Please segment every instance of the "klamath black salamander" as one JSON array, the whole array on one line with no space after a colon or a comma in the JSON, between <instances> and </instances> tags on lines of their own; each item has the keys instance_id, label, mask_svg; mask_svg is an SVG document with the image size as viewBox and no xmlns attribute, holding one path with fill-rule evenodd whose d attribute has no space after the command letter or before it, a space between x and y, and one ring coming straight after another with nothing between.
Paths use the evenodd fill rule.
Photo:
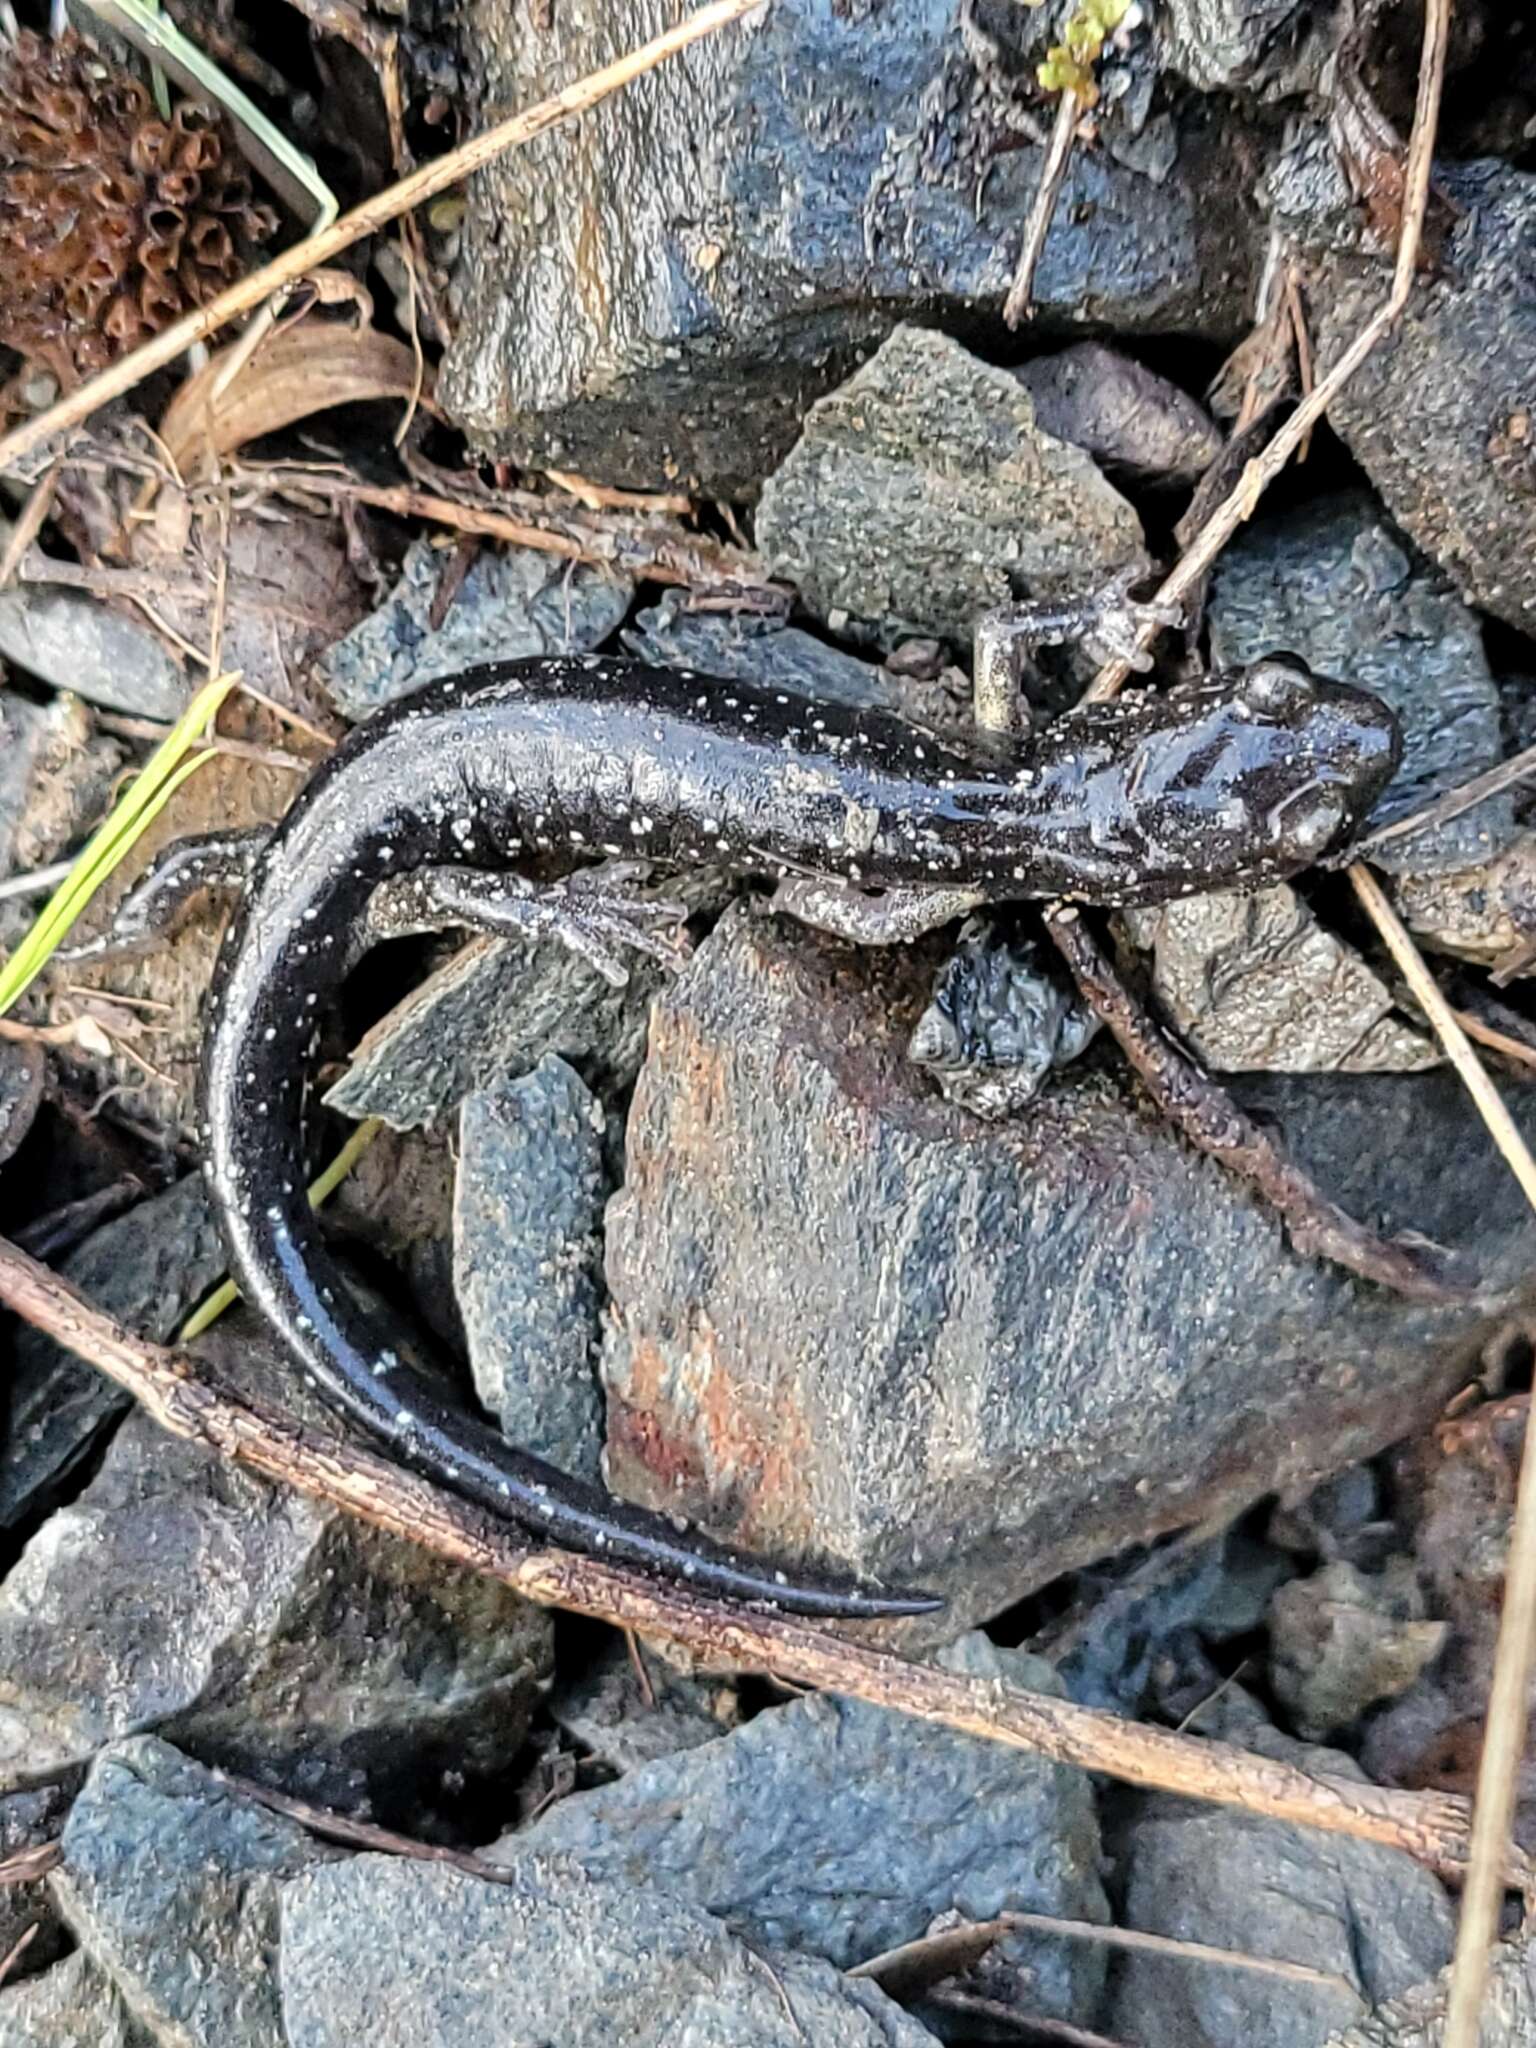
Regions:
<instances>
[{"instance_id":1,"label":"klamath black salamander","mask_svg":"<svg viewBox=\"0 0 1536 2048\"><path fill-rule=\"evenodd\" d=\"M389 1330L357 1304L321 1238L306 1198L305 1105L321 1007L377 930L376 903L392 899L396 918L560 936L613 974L615 948L646 941L643 905L614 887L536 886L516 870L529 864L696 863L809 882L814 902L845 896L861 933L894 910L1039 897L1121 906L1279 880L1340 849L1367 815L1399 759L1398 725L1383 703L1277 658L1200 687L1082 707L1009 751L935 738L886 713L814 705L797 695L619 660L574 656L494 666L438 681L358 727L313 776L264 852L226 942L211 999L202 1089L206 1169L238 1282L322 1392L416 1467L542 1538L679 1579L716 1597L822 1616L871 1617L922 1612L933 1600L784 1575L562 1475L453 1404L394 1350Z\"/></svg>"}]
</instances>

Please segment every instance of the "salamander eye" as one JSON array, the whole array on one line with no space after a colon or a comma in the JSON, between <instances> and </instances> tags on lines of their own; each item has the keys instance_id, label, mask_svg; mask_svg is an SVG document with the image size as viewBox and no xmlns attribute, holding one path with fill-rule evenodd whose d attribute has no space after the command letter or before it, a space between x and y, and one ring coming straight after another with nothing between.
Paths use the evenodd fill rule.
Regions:
<instances>
[{"instance_id":1,"label":"salamander eye","mask_svg":"<svg viewBox=\"0 0 1536 2048\"><path fill-rule=\"evenodd\" d=\"M1310 671L1300 658L1289 654L1274 654L1255 662L1244 671L1236 691L1237 699L1253 712L1281 721L1295 720L1316 701L1316 688Z\"/></svg>"}]
</instances>

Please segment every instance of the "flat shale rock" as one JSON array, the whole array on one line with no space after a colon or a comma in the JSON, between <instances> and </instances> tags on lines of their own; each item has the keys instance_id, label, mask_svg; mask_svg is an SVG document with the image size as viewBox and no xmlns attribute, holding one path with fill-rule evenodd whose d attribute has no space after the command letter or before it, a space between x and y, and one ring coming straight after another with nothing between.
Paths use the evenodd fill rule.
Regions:
<instances>
[{"instance_id":1,"label":"flat shale rock","mask_svg":"<svg viewBox=\"0 0 1536 2048\"><path fill-rule=\"evenodd\" d=\"M758 545L773 572L794 581L811 613L888 645L912 633L967 640L979 614L1014 597L1078 597L1139 556L1145 543L1139 516L1085 452L1038 427L1033 397L1012 373L985 364L946 335L903 325L853 377L810 409L801 439L764 486L757 519Z\"/></svg>"},{"instance_id":2,"label":"flat shale rock","mask_svg":"<svg viewBox=\"0 0 1536 2048\"><path fill-rule=\"evenodd\" d=\"M174 721L190 699L191 685L157 633L87 592L31 582L0 592L0 656L18 669L44 683L120 713L161 721Z\"/></svg>"},{"instance_id":3,"label":"flat shale rock","mask_svg":"<svg viewBox=\"0 0 1536 2048\"><path fill-rule=\"evenodd\" d=\"M627 578L536 549L481 550L463 577L440 623L433 622L440 585L452 567L453 555L420 540L407 552L399 581L387 600L325 654L318 667L333 700L348 718L357 721L431 680L482 663L590 649L599 645L623 619L634 592Z\"/></svg>"},{"instance_id":4,"label":"flat shale rock","mask_svg":"<svg viewBox=\"0 0 1536 2048\"><path fill-rule=\"evenodd\" d=\"M1536 306L1529 285L1529 251L1536 228L1536 178L1493 160L1462 165L1436 165L1436 177L1459 211L1435 271L1419 278L1403 317L1330 406L1328 418L1406 532L1451 577L1467 600L1529 634L1536 626L1536 492L1533 488L1532 394L1536 391ZM1319 370L1329 369L1387 294L1389 263L1330 249L1314 259L1307 302L1316 309Z\"/></svg>"},{"instance_id":5,"label":"flat shale rock","mask_svg":"<svg viewBox=\"0 0 1536 2048\"><path fill-rule=\"evenodd\" d=\"M606 1352L609 1476L621 1491L778 1557L825 1557L895 1583L931 1585L952 1603L926 1633L954 1635L1071 1568L1278 1491L1296 1494L1426 1422L1459 1381L1485 1321L1475 1310L1415 1305L1291 1251L1276 1217L1215 1162L1190 1152L1131 1089L1115 1059L1093 1052L1012 1124L987 1126L941 1100L905 1058L939 953L861 954L775 920L732 914L659 1000L629 1124L627 1183L608 1210L607 1269L614 1318ZM1244 1083L1247 1104L1278 1119L1299 1161L1352 1213L1475 1249L1489 1293L1520 1284L1536 1256L1536 1229L1508 1199L1503 1170L1454 1081L1428 1076ZM1514 1090L1515 1114L1536 1122L1529 1090Z\"/></svg>"},{"instance_id":6,"label":"flat shale rock","mask_svg":"<svg viewBox=\"0 0 1536 2048\"><path fill-rule=\"evenodd\" d=\"M499 1770L520 1741L551 1651L549 1619L499 1586L265 1483L160 1432L141 1415L128 1418L86 1490L42 1525L0 1587L0 1788L83 1764L106 1742L154 1730L199 1756L327 1803L353 1807L366 1799L435 1805L443 1773ZM285 1386L283 1401L308 1420L316 1406Z\"/></svg>"},{"instance_id":7,"label":"flat shale rock","mask_svg":"<svg viewBox=\"0 0 1536 2048\"><path fill-rule=\"evenodd\" d=\"M756 1717L729 1735L632 1770L612 1785L574 1794L488 1853L497 1861L553 1852L571 1856L589 1876L625 1887L649 1884L694 1903L761 1945L820 1956L844 1969L924 1934L940 1914L981 1921L1011 1910L1103 1921L1108 1909L1099 1876L1099 1834L1088 1780L1065 1766L861 1701L816 1695ZM1090 1944L1010 1937L1000 1955L1029 1974L1033 2010L1068 2019L1090 2017L1103 1982L1103 1952ZM947 1668L1060 1695L1061 1682L1041 1659L972 1636L943 1653Z\"/></svg>"},{"instance_id":8,"label":"flat shale rock","mask_svg":"<svg viewBox=\"0 0 1536 2048\"><path fill-rule=\"evenodd\" d=\"M98 1229L60 1264L61 1276L93 1303L140 1336L164 1343L225 1270L228 1259L212 1218L202 1176L194 1174ZM0 1528L13 1526L45 1507L108 1424L132 1405L127 1392L42 1333L17 1321L8 1321L0 1338L8 1365L0 1398Z\"/></svg>"},{"instance_id":9,"label":"flat shale rock","mask_svg":"<svg viewBox=\"0 0 1536 2048\"><path fill-rule=\"evenodd\" d=\"M296 1823L241 1797L203 1768L152 1737L111 1745L98 1755L64 1833L65 1860L52 1884L80 1946L117 1989L138 2020L170 2048L285 2048L275 1974L280 1886L304 1870L342 1857Z\"/></svg>"},{"instance_id":10,"label":"flat shale rock","mask_svg":"<svg viewBox=\"0 0 1536 2048\"><path fill-rule=\"evenodd\" d=\"M1403 1851L1157 1795L1144 1801L1121 1849L1125 1923L1141 1931L1197 1941L1329 1972L1344 1980L1336 1986L1298 1984L1247 1970L1212 1967L1173 1957L1131 1952L1119 1958L1107 2030L1145 2048L1229 2048L1245 2040L1271 2048L1320 2048L1332 2029L1356 2021L1373 2004L1399 1995L1449 1961L1453 1924L1450 1902L1436 1879ZM1260 1730L1240 1739L1267 1757L1349 1778L1364 1777L1348 1757Z\"/></svg>"},{"instance_id":11,"label":"flat shale rock","mask_svg":"<svg viewBox=\"0 0 1536 2048\"><path fill-rule=\"evenodd\" d=\"M602 1214L608 1184L603 1161L604 1111L570 1066L548 1055L532 1073L467 1097L461 1111L459 1168L454 1195L454 1274L477 1393L509 1440L584 1478L599 1478L602 1429L601 1399L596 1377Z\"/></svg>"},{"instance_id":12,"label":"flat shale rock","mask_svg":"<svg viewBox=\"0 0 1536 2048\"><path fill-rule=\"evenodd\" d=\"M457 281L457 331L438 397L477 442L500 453L648 488L678 480L720 496L752 488L792 442L805 408L904 317L970 322L998 311L1012 275L1042 159L1038 124L1013 98L1033 98L1032 67L1056 27L1017 8L991 9L982 35L963 33L953 0L882 7L786 0L692 48L587 114L577 129L549 134L473 180ZM1229 163L1243 141L1226 112L1189 104L1146 118L1148 94L1109 118L1123 156L1146 155L1146 175L1105 148L1075 150L1036 282L1036 329L1061 331L1087 320L1124 332L1241 333L1263 244L1256 212ZM622 0L592 11L558 8L546 23L516 0L487 0L471 12L464 74L483 80L482 125L623 54L676 18L662 0Z\"/></svg>"},{"instance_id":13,"label":"flat shale rock","mask_svg":"<svg viewBox=\"0 0 1536 2048\"><path fill-rule=\"evenodd\" d=\"M823 1961L751 1948L705 1912L642 1884L596 1880L568 1859L528 1853L511 1866L509 1884L489 1884L451 1869L372 1854L310 1872L287 1886L283 1902L281 1980L287 2048L467 2048L470 2043L549 2044L556 2048L792 2048L932 2048L933 2037L872 1985L843 1977Z\"/></svg>"}]
</instances>

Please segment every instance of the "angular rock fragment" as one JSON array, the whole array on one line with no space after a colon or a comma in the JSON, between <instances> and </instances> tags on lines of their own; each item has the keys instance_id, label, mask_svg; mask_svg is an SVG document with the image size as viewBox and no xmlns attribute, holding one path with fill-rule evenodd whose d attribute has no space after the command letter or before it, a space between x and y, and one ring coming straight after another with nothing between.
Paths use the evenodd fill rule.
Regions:
<instances>
[{"instance_id":1,"label":"angular rock fragment","mask_svg":"<svg viewBox=\"0 0 1536 2048\"><path fill-rule=\"evenodd\" d=\"M952 1603L929 1629L954 1634L1069 1569L1280 1490L1296 1494L1426 1422L1463 1376L1480 1311L1413 1304L1291 1251L1276 1217L1218 1163L1188 1150L1097 1051L1055 1082L1015 1123L987 1126L939 1099L905 1054L937 962L937 948L861 954L773 920L730 915L660 998L629 1124L627 1182L607 1213L607 1270L614 1320L605 1351L609 1474L622 1491L777 1557L831 1559L898 1584L934 1585ZM1243 1102L1276 1120L1303 1167L1349 1212L1475 1250L1490 1294L1522 1282L1536 1256L1536 1228L1509 1199L1503 1168L1454 1081L1426 1076L1245 1082ZM1515 1114L1532 1122L1529 1091L1514 1088Z\"/></svg>"},{"instance_id":2,"label":"angular rock fragment","mask_svg":"<svg viewBox=\"0 0 1536 2048\"><path fill-rule=\"evenodd\" d=\"M682 2041L715 2048L930 2048L934 2037L873 1986L844 1977L823 1961L748 1946L709 1915L636 1879L597 1881L568 1859L529 1853L509 1867L507 1884L487 1883L449 1868L372 1855L309 1872L286 1887L282 1916L281 1984L287 2048L465 2048L466 2042L553 2043L566 2048L672 2048Z\"/></svg>"},{"instance_id":3,"label":"angular rock fragment","mask_svg":"<svg viewBox=\"0 0 1536 2048\"><path fill-rule=\"evenodd\" d=\"M909 635L931 633L966 643L979 615L1015 597L1082 597L1143 552L1143 533L1135 511L1083 451L1039 429L1032 398L1011 373L986 365L944 334L901 326L854 377L811 408L801 439L763 488L757 523L758 544L773 570L797 583L803 601L819 618L888 646Z\"/></svg>"},{"instance_id":4,"label":"angular rock fragment","mask_svg":"<svg viewBox=\"0 0 1536 2048\"><path fill-rule=\"evenodd\" d=\"M478 443L514 457L652 489L676 481L721 496L754 487L792 442L808 402L832 386L902 318L971 323L996 314L1016 266L1024 220L1039 179L1044 134L1032 68L1059 29L1043 10L993 9L958 20L951 0L883 8L786 0L694 48L595 109L578 131L552 133L475 178L459 263L456 331L438 397ZM1224 105L1151 112L1149 62L1142 83L1098 111L1107 146L1075 150L1035 285L1036 328L1074 330L1084 318L1120 332L1239 334L1246 326L1264 241L1255 208L1229 166L1248 141L1240 117ZM589 16L557 11L546 25L505 4L473 11L465 73L491 81L483 121L533 101L638 45L657 25L642 0L618 0Z\"/></svg>"},{"instance_id":5,"label":"angular rock fragment","mask_svg":"<svg viewBox=\"0 0 1536 2048\"><path fill-rule=\"evenodd\" d=\"M1081 448L1106 470L1149 482L1194 482L1222 449L1222 435L1205 409L1180 388L1123 353L1101 343L1087 342L1028 362L1013 373L1033 398L1037 430Z\"/></svg>"},{"instance_id":6,"label":"angular rock fragment","mask_svg":"<svg viewBox=\"0 0 1536 2048\"><path fill-rule=\"evenodd\" d=\"M646 1882L691 1901L764 1946L821 1956L844 1969L920 1936L942 1914L984 1921L1010 1909L1101 1921L1106 1911L1091 1790L1082 1774L1044 1759L862 1701L815 1695L758 1717L729 1735L632 1770L616 1783L572 1795L488 1854L515 1864L530 1853L570 1855L591 1878ZM1032 2010L1067 2020L1090 2017L1103 1982L1103 1952L1090 1945L1029 1937L1009 1936L999 1958L1028 1976ZM1040 1659L972 1636L943 1654L945 1668L1059 1695L1061 1682Z\"/></svg>"}]
</instances>

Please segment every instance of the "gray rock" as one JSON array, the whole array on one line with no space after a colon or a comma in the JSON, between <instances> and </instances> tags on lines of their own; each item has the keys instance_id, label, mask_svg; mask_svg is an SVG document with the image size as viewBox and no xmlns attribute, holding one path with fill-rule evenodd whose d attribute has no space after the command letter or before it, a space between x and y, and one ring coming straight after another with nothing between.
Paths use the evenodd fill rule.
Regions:
<instances>
[{"instance_id":1,"label":"gray rock","mask_svg":"<svg viewBox=\"0 0 1536 2048\"><path fill-rule=\"evenodd\" d=\"M690 612L664 602L641 613L622 635L626 648L640 658L671 668L691 667L709 676L754 682L780 690L795 691L815 701L841 703L857 708L897 709L899 694L884 671L830 646L810 634L774 619L749 614Z\"/></svg>"},{"instance_id":2,"label":"gray rock","mask_svg":"<svg viewBox=\"0 0 1536 2048\"><path fill-rule=\"evenodd\" d=\"M1529 2048L1536 2035L1536 1943L1515 1939L1500 1942L1494 1949L1479 2018L1478 2048ZM1451 1972L1445 1971L1436 1979L1391 1999L1361 2022L1329 2036L1323 2048L1442 2048Z\"/></svg>"},{"instance_id":3,"label":"gray rock","mask_svg":"<svg viewBox=\"0 0 1536 2048\"><path fill-rule=\"evenodd\" d=\"M1536 387L1536 314L1525 274L1536 211L1536 176L1491 162L1437 165L1436 177L1459 210L1444 252L1430 275L1420 277L1402 320L1329 407L1329 419L1404 530L1452 578L1467 600L1529 634L1536 622L1536 587L1529 568L1536 551L1536 496L1531 489L1530 394ZM1312 263L1307 302L1317 308L1319 368L1326 371L1385 298L1386 280L1378 252L1368 258L1328 250Z\"/></svg>"},{"instance_id":4,"label":"gray rock","mask_svg":"<svg viewBox=\"0 0 1536 2048\"><path fill-rule=\"evenodd\" d=\"M1465 1348L1486 1326L1479 1311L1414 1304L1291 1251L1277 1218L1219 1164L1189 1151L1104 1056L1062 1074L1018 1123L988 1127L938 1099L905 1055L936 964L936 947L859 954L773 920L731 915L659 1001L628 1127L628 1181L607 1212L607 1270L614 1315L605 1351L610 1479L625 1493L779 1557L829 1559L899 1584L932 1585L952 1602L932 1628L955 1633L1072 1568L1280 1491L1298 1493L1425 1423L1460 1378ZM1428 1076L1245 1081L1241 1099L1276 1120L1302 1165L1351 1213L1476 1249L1491 1294L1523 1282L1536 1257L1536 1228L1508 1198L1504 1171L1455 1081ZM1530 1089L1509 1097L1525 1126L1536 1121Z\"/></svg>"},{"instance_id":5,"label":"gray rock","mask_svg":"<svg viewBox=\"0 0 1536 2048\"><path fill-rule=\"evenodd\" d=\"M547 1705L552 1720L598 1763L626 1772L665 1756L720 1739L734 1724L740 1711L735 1689L725 1680L683 1676L639 1644L634 1653L644 1660L646 1681L642 1688L628 1645L614 1639L595 1661L584 1665L556 1686Z\"/></svg>"},{"instance_id":6,"label":"gray rock","mask_svg":"<svg viewBox=\"0 0 1536 2048\"><path fill-rule=\"evenodd\" d=\"M0 1787L60 1771L122 1736L154 1730L203 1758L260 1778L276 1772L288 1788L323 1802L353 1807L366 1798L434 1804L438 1771L498 1772L520 1738L550 1656L550 1620L503 1588L299 1496L283 1493L192 1446L165 1436L137 1414L122 1427L86 1491L42 1525L0 1587ZM280 1385L281 1368L246 1327L228 1342ZM316 1404L284 1384L283 1404L310 1421Z\"/></svg>"},{"instance_id":7,"label":"gray rock","mask_svg":"<svg viewBox=\"0 0 1536 2048\"><path fill-rule=\"evenodd\" d=\"M1161 1008L1202 1063L1214 1071L1356 1072L1415 1072L1435 1065L1440 1057L1435 1042L1398 1015L1391 992L1354 949L1322 926L1294 889L1285 884L1249 892L1218 892L1130 914L1125 920L1137 943L1153 953L1152 987Z\"/></svg>"},{"instance_id":8,"label":"gray rock","mask_svg":"<svg viewBox=\"0 0 1536 2048\"><path fill-rule=\"evenodd\" d=\"M138 1335L164 1343L225 1270L226 1254L210 1214L202 1177L194 1174L94 1232L60 1264L61 1275L89 1300ZM98 1439L103 1429L132 1404L126 1392L42 1333L24 1325L14 1325L9 1339L10 1365L3 1404L5 1429L0 1441L0 1528L39 1513Z\"/></svg>"},{"instance_id":9,"label":"gray rock","mask_svg":"<svg viewBox=\"0 0 1536 2048\"><path fill-rule=\"evenodd\" d=\"M632 585L613 571L585 566L536 549L481 550L464 576L440 625L431 622L439 584L452 559L422 539L407 551L399 582L383 605L325 653L317 667L335 703L347 717L360 721L385 704L435 678L482 663L589 649L599 645L622 620L632 598Z\"/></svg>"},{"instance_id":10,"label":"gray rock","mask_svg":"<svg viewBox=\"0 0 1536 2048\"><path fill-rule=\"evenodd\" d=\"M584 1478L601 1477L602 1404L595 1373L600 1295L602 1210L608 1189L603 1160L604 1112L567 1064L550 1055L528 1076L468 1096L461 1110L459 1167L454 1196L454 1274L476 1389L511 1441Z\"/></svg>"},{"instance_id":11,"label":"gray rock","mask_svg":"<svg viewBox=\"0 0 1536 2048\"><path fill-rule=\"evenodd\" d=\"M83 1952L76 1952L40 1975L0 1990L0 2048L164 2048L134 2021L110 1981Z\"/></svg>"},{"instance_id":12,"label":"gray rock","mask_svg":"<svg viewBox=\"0 0 1536 2048\"><path fill-rule=\"evenodd\" d=\"M805 406L904 316L970 324L996 314L1013 272L1043 156L1033 64L1060 29L1048 10L987 9L1000 41L958 29L953 0L919 0L898 9L781 0L769 11L700 44L597 109L576 134L547 136L474 180L459 262L457 324L438 397L479 443L513 456L652 488L679 480L718 496L753 487L792 442ZM1239 334L1245 326L1263 240L1233 162L1231 114L1212 106L1136 129L1144 98L1098 109L1118 149L1074 151L1036 283L1036 330L1073 331L1085 318L1119 331ZM560 15L536 28L516 0L489 0L470 14L464 75L484 80L483 121L539 99L654 34L657 19L645 0ZM1143 172L1125 164L1158 129Z\"/></svg>"},{"instance_id":13,"label":"gray rock","mask_svg":"<svg viewBox=\"0 0 1536 2048\"><path fill-rule=\"evenodd\" d=\"M1316 88L1321 62L1337 38L1338 30L1330 17L1315 18L1298 0L1168 0L1158 19L1159 55L1165 64L1203 92L1243 89L1268 97Z\"/></svg>"},{"instance_id":14,"label":"gray rock","mask_svg":"<svg viewBox=\"0 0 1536 2048\"><path fill-rule=\"evenodd\" d=\"M7 1040L0 1044L0 1165L5 1164L15 1153L31 1129L42 1100L47 1072L47 1065L41 1046L23 1041Z\"/></svg>"},{"instance_id":15,"label":"gray rock","mask_svg":"<svg viewBox=\"0 0 1536 2048\"><path fill-rule=\"evenodd\" d=\"M1451 1952L1454 1923L1449 1901L1435 1878L1403 1852L1342 1835L1325 1835L1239 1812L1155 1796L1143 1802L1123 1850L1125 1925L1331 1972L1345 1981L1336 1987L1301 1984L1250 1971L1137 1952L1122 1955L1115 1976L1106 2031L1149 2048L1230 2048L1238 2041L1262 2042L1265 2048L1319 2048L1333 2028L1352 2024L1374 2003L1397 1996L1446 1963ZM1301 1767L1361 1779L1359 1769L1346 1757L1255 1730L1248 1746Z\"/></svg>"},{"instance_id":16,"label":"gray rock","mask_svg":"<svg viewBox=\"0 0 1536 2048\"><path fill-rule=\"evenodd\" d=\"M287 1886L283 1900L281 1981L287 2048L464 2048L470 2042L549 2043L568 2048L682 2048L931 2048L933 2037L876 1989L806 1957L759 1953L695 1907L641 1884L600 1882L564 1859L532 1855L517 1860L505 1885L482 1882L448 1868L371 1855L309 1873Z\"/></svg>"},{"instance_id":17,"label":"gray rock","mask_svg":"<svg viewBox=\"0 0 1536 2048\"><path fill-rule=\"evenodd\" d=\"M819 1955L844 1969L921 1935L941 1913L985 1920L1009 1909L1102 1920L1106 1912L1091 1791L1083 1775L1033 1755L855 1700L814 1695L757 1717L731 1734L632 1771L614 1784L572 1795L488 1853L493 1860L514 1862L530 1852L568 1854L593 1878L623 1888L651 1884L691 1901L763 1946ZM1066 2018L1090 2015L1103 1980L1103 1952L1091 1944L1012 1938L1007 1953L1031 1971L1034 2010ZM947 1668L1060 1694L1060 1681L1041 1660L973 1636L943 1654Z\"/></svg>"},{"instance_id":18,"label":"gray rock","mask_svg":"<svg viewBox=\"0 0 1536 2048\"><path fill-rule=\"evenodd\" d=\"M38 680L114 711L167 723L179 717L191 695L191 687L159 637L150 629L86 592L31 583L0 592L0 656Z\"/></svg>"},{"instance_id":19,"label":"gray rock","mask_svg":"<svg viewBox=\"0 0 1536 2048\"><path fill-rule=\"evenodd\" d=\"M1371 822L1381 825L1420 808L1436 794L1491 766L1503 757L1498 692L1483 649L1480 625L1437 572L1415 565L1405 547L1362 497L1330 501L1250 527L1226 550L1213 571L1210 618L1212 657L1221 666L1239 665L1276 649L1293 650L1316 671L1373 691L1393 706L1404 726L1405 760ZM1380 850L1380 863L1394 873L1458 869L1489 859L1515 837L1513 799L1494 797L1444 826L1388 842Z\"/></svg>"},{"instance_id":20,"label":"gray rock","mask_svg":"<svg viewBox=\"0 0 1536 2048\"><path fill-rule=\"evenodd\" d=\"M1184 391L1130 357L1099 342L1086 342L1026 364L1012 372L1033 399L1036 428L1041 432L1081 448L1107 469L1147 480L1192 483L1214 461L1222 446L1222 434L1204 408Z\"/></svg>"},{"instance_id":21,"label":"gray rock","mask_svg":"<svg viewBox=\"0 0 1536 2048\"><path fill-rule=\"evenodd\" d=\"M285 2048L276 1980L279 1894L283 1881L343 1853L323 1845L300 1826L234 1793L209 1772L152 1737L110 1745L97 1758L68 1822L64 1863L52 1882L66 1917L83 1948L157 2042L173 2048Z\"/></svg>"},{"instance_id":22,"label":"gray rock","mask_svg":"<svg viewBox=\"0 0 1536 2048\"><path fill-rule=\"evenodd\" d=\"M902 326L855 376L811 409L801 439L763 488L757 523L758 544L772 569L798 583L803 602L817 617L890 645L906 635L932 633L967 642L978 615L1012 598L1081 596L1143 552L1138 515L1084 452L1040 430L1032 399L1010 372L986 365L943 334Z\"/></svg>"},{"instance_id":23,"label":"gray rock","mask_svg":"<svg viewBox=\"0 0 1536 2048\"><path fill-rule=\"evenodd\" d=\"M1412 1559L1396 1556L1377 1573L1365 1574L1345 1559L1332 1561L1305 1579L1294 1580L1278 1589L1269 1613L1271 1686L1298 1733L1314 1740L1351 1727L1370 1705L1405 1694L1439 1653L1451 1632L1449 1622L1428 1620L1423 1593L1417 1583Z\"/></svg>"}]
</instances>

